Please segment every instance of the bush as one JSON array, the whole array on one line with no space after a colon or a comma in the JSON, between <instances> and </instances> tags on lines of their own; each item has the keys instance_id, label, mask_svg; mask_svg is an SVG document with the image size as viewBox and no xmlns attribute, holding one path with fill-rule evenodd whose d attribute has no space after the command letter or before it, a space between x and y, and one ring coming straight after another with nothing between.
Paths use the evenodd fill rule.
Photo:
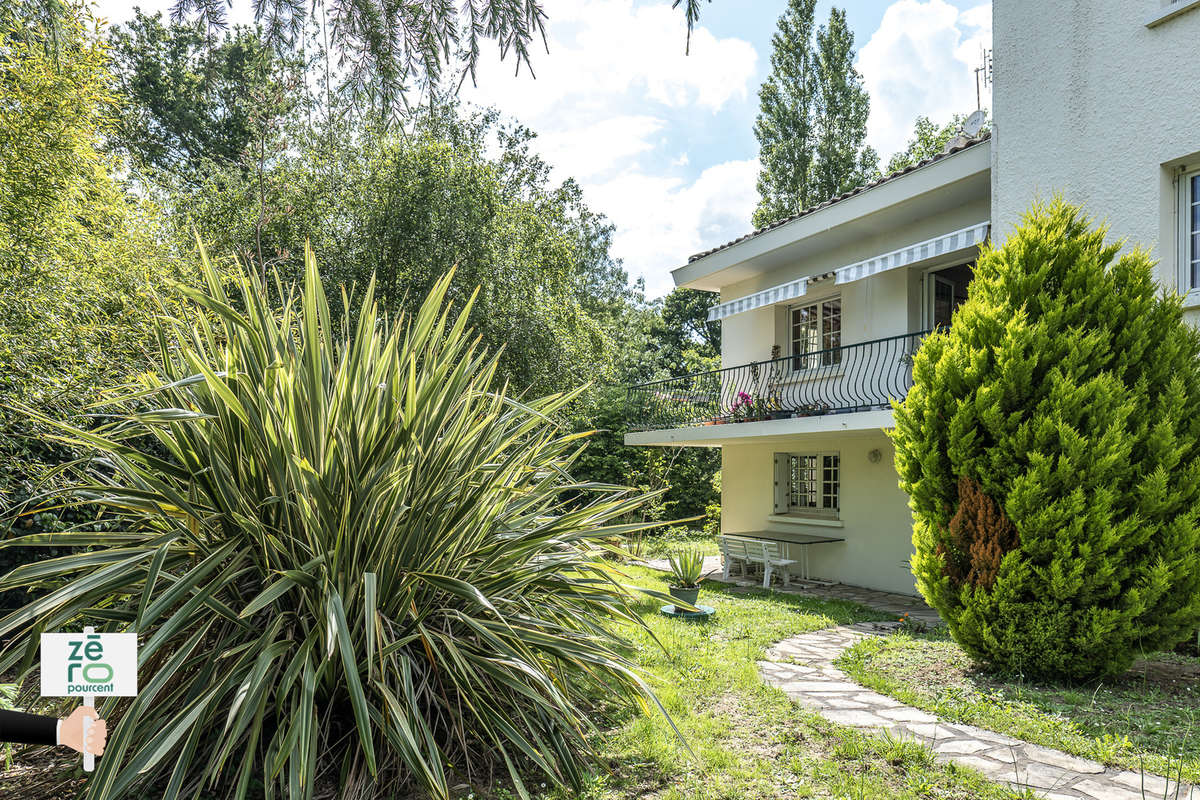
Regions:
<instances>
[{"instance_id":1,"label":"bush","mask_svg":"<svg viewBox=\"0 0 1200 800\"><path fill-rule=\"evenodd\" d=\"M982 253L968 297L948 330L930 335L914 359L914 388L896 411L896 464L914 514L914 573L920 593L942 614L957 642L975 658L1027 674L1081 679L1123 672L1138 652L1172 648L1196 629L1200 613L1200 336L1183 321L1179 297L1157 295L1149 257L1141 251L1123 254L1077 209L1057 200L1034 208L1004 245Z\"/></svg>"},{"instance_id":2,"label":"bush","mask_svg":"<svg viewBox=\"0 0 1200 800\"><path fill-rule=\"evenodd\" d=\"M104 151L114 101L106 51L99 29L82 4L56 4L53 25L36 20L25 3L0 11L0 166L0 509L16 508L42 492L54 469L77 454L39 436L40 430L15 408L26 405L57 418L82 419L86 404L97 399L97 387L121 383L148 366L154 308L147 287L161 287L177 276L175 263L162 244L161 214L155 207L130 195L117 178L118 166ZM15 534L55 531L88 520L79 515L44 512L17 520ZM0 550L0 572L30 560L34 555L21 549ZM28 602L29 596L20 588L0 594L0 609ZM0 520L0 540L14 535L6 520Z\"/></svg>"},{"instance_id":3,"label":"bush","mask_svg":"<svg viewBox=\"0 0 1200 800\"><path fill-rule=\"evenodd\" d=\"M443 307L450 276L441 280L415 316L392 323L377 310L370 287L355 314L356 328L336 336L311 252L301 297L280 289L284 310L274 313L259 280L242 272L229 295L205 259L206 292L193 292L193 313L161 322L161 366L138 395L146 411L121 415L92 433L60 424L66 444L97 449L91 479L74 488L77 503L109 510L123 522L119 531L33 536L20 544L92 544L92 550L20 568L0 580L0 588L40 581L62 582L52 593L0 620L0 634L19 634L27 648L9 648L0 659L0 672L35 652L38 631L95 622L103 630L140 632L141 693L127 706L109 699L101 712L118 718L104 758L86 788L88 797L160 796L165 786L196 798L213 785L240 799L256 784L275 796L309 798L335 788L340 797L396 796L413 784L443 799L459 781L487 780L502 764L520 788L520 774L539 773L553 783L578 784L588 758L586 697L600 694L645 702L650 693L618 649L613 624L638 624L626 594L595 555L604 539L638 528L609 522L638 508L645 498L617 488L580 485L567 476L581 441L549 421L572 397L513 402L492 386L498 360L480 352L466 328L469 305L454 319ZM170 455L158 458L130 445L134 437L150 437Z\"/></svg>"}]
</instances>

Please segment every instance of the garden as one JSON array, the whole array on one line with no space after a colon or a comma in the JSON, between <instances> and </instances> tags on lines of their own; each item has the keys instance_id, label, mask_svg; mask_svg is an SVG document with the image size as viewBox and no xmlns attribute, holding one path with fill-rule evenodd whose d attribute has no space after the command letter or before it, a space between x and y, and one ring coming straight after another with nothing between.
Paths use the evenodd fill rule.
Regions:
<instances>
[{"instance_id":1,"label":"garden","mask_svg":"<svg viewBox=\"0 0 1200 800\"><path fill-rule=\"evenodd\" d=\"M1040 796L1046 788L986 775L903 733L835 721L769 680L769 671L817 669L773 653L780 642L823 631L855 636L835 667L915 720L930 715L1136 773L1200 781L1200 739L1195 734L1200 651L1200 334L1184 322L1180 298L1158 291L1146 253L1121 251L1083 211L1058 199L1036 206L1008 239L983 250L966 304L912 356L914 390L895 408L897 469L912 506L915 589L946 624L934 630L825 590L778 591L701 579L720 524L719 456L707 451L624 448L621 384L709 373L719 362L719 328L706 320L713 298L688 291L649 301L610 253L613 228L529 149L533 133L492 110L467 110L450 96L413 108L391 129L376 106L393 89L377 39L334 39L301 64L241 27L224 32L143 15L110 33L81 6L21 2L4 14L0 37L0 286L0 723L15 709L61 718L77 703L39 697L39 635L87 627L138 634L137 696L100 698L109 737L92 773L52 740L4 745L0 797L438 799L1006 798ZM483 29L502 41L531 42L527 18L511 14L452 34L468 50ZM330 63L356 55L373 68L366 85L331 86ZM779 411L746 394L736 411L749 422ZM406 66L437 72L439 48Z\"/></svg>"}]
</instances>

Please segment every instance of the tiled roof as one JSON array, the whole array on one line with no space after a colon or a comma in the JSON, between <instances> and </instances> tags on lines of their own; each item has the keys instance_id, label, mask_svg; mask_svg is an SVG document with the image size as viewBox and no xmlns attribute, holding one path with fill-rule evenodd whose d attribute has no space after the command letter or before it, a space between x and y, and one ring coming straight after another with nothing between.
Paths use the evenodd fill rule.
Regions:
<instances>
[{"instance_id":1,"label":"tiled roof","mask_svg":"<svg viewBox=\"0 0 1200 800\"><path fill-rule=\"evenodd\" d=\"M794 215L784 218L730 241L689 257L688 262L690 263L774 229L842 201L862 193L959 152L979 144L990 139L990 132L985 132L976 137L967 139L943 152L898 171L886 175L808 208Z\"/></svg>"}]
</instances>

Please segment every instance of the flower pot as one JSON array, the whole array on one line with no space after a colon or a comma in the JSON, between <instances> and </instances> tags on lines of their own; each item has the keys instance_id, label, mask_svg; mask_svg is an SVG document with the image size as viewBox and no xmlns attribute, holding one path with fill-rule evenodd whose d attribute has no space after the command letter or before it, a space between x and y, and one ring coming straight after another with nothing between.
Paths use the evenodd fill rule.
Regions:
<instances>
[{"instance_id":1,"label":"flower pot","mask_svg":"<svg viewBox=\"0 0 1200 800\"><path fill-rule=\"evenodd\" d=\"M771 411L768 416L770 420L788 419L792 417L792 412L780 410L780 411Z\"/></svg>"},{"instance_id":2,"label":"flower pot","mask_svg":"<svg viewBox=\"0 0 1200 800\"><path fill-rule=\"evenodd\" d=\"M695 606L697 601L700 590L699 587L688 588L684 587L670 586L669 593L673 598L691 606Z\"/></svg>"}]
</instances>

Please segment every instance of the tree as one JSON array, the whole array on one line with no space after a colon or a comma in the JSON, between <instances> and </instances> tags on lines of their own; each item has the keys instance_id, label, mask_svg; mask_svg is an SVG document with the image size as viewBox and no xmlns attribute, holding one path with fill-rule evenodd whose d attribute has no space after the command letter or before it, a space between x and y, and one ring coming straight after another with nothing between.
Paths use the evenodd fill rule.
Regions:
<instances>
[{"instance_id":1,"label":"tree","mask_svg":"<svg viewBox=\"0 0 1200 800\"><path fill-rule=\"evenodd\" d=\"M302 266L302 246L307 238L323 262L322 275L331 290L340 283L364 285L375 276L380 300L391 314L409 311L440 275L457 266L450 296L460 301L482 285L471 322L487 346L502 351L501 374L519 392L547 393L609 375L611 343L619 334L610 304L621 302L614 285L626 283L623 270L608 255L611 232L603 218L588 210L575 184L553 185L548 167L528 150L529 131L505 126L493 112L467 114L454 105L416 111L405 133L350 126L331 137L302 128L289 136L260 181L257 171L234 167L212 172L201 186L183 188L171 202L180 241L201 230L212 252L236 254L247 261L296 279ZM610 296L590 294L603 286Z\"/></svg>"},{"instance_id":2,"label":"tree","mask_svg":"<svg viewBox=\"0 0 1200 800\"><path fill-rule=\"evenodd\" d=\"M1195 633L1200 616L1200 333L1184 322L1179 296L1157 294L1151 262L1144 250L1123 253L1076 208L1057 200L1034 208L1004 244L981 254L968 297L947 331L929 336L913 359L914 388L896 410L896 465L914 514L914 573L919 591L946 620L956 641L977 660L1027 675L1085 679L1122 673L1139 653L1169 648Z\"/></svg>"},{"instance_id":3,"label":"tree","mask_svg":"<svg viewBox=\"0 0 1200 800\"><path fill-rule=\"evenodd\" d=\"M148 293L182 277L165 246L159 208L128 194L117 177L116 163L101 147L112 129L113 98L106 50L96 25L81 7L71 7L51 22L0 16L0 135L0 508L13 509L48 487L45 482L73 453L43 436L44 430L32 423L24 408L66 419L83 419L88 404L98 399L98 385L118 385L146 366L154 310ZM0 538L8 538L10 521L26 533L58 530L80 520L58 510L16 520L0 519ZM29 557L19 548L0 551L0 567ZM0 605L9 605L16 597L0 597Z\"/></svg>"},{"instance_id":4,"label":"tree","mask_svg":"<svg viewBox=\"0 0 1200 800\"><path fill-rule=\"evenodd\" d=\"M887 164L885 171L890 174L907 168L943 152L949 141L961 130L968 116L964 114L956 114L945 125L940 128L926 116L918 116L914 124L914 132L905 149L892 155ZM980 131L986 131L987 126Z\"/></svg>"},{"instance_id":5,"label":"tree","mask_svg":"<svg viewBox=\"0 0 1200 800\"><path fill-rule=\"evenodd\" d=\"M854 65L853 34L847 26L845 10L833 8L828 25L819 28L816 37L816 66L818 77L818 89L815 105L815 131L816 142L811 183L811 195L818 201L836 196L866 182L878 172L878 153L865 145L870 98Z\"/></svg>"},{"instance_id":6,"label":"tree","mask_svg":"<svg viewBox=\"0 0 1200 800\"><path fill-rule=\"evenodd\" d=\"M169 171L177 179L198 181L205 162L211 160L223 165L239 163L255 142L262 97L284 81L283 72L296 69L293 58L285 61L265 45L256 31L242 27L226 32L215 43L197 23L164 25L160 15L147 16L138 11L127 27L114 27L110 33L114 71L122 98L113 143L139 167ZM293 94L276 114L286 113L296 102Z\"/></svg>"},{"instance_id":7,"label":"tree","mask_svg":"<svg viewBox=\"0 0 1200 800\"><path fill-rule=\"evenodd\" d=\"M760 200L753 216L754 227L761 227L773 221L796 213L811 203L809 180L813 159L813 102L817 90L811 42L814 22L815 0L790 0L772 39L771 72L759 91L760 109L753 130L760 147L759 159L761 167L757 182Z\"/></svg>"},{"instance_id":8,"label":"tree","mask_svg":"<svg viewBox=\"0 0 1200 800\"><path fill-rule=\"evenodd\" d=\"M759 143L761 167L757 183L760 199L752 220L756 228L790 216L864 182L877 172L878 155L864 144L870 100L854 67L853 35L847 25L844 10L832 9L829 23L817 30L815 50L813 43L814 0L790 0L772 40L771 73L760 89L760 111L755 123L755 135Z\"/></svg>"},{"instance_id":9,"label":"tree","mask_svg":"<svg viewBox=\"0 0 1200 800\"><path fill-rule=\"evenodd\" d=\"M397 3L390 0L374 0L303 2L299 0L253 0L255 22L262 26L267 42L280 53L297 49L310 29L328 57L336 59L336 67L327 66L327 71L342 74L341 86L378 119L386 119L401 107L407 92L419 86L435 87L442 83L446 66L460 73L450 81L457 84L474 77L485 40L495 41L502 57L515 56L518 71L522 65L530 67L530 47L537 37L545 38L545 15L540 0L470 0L464 3ZM194 17L209 33L226 27L225 10L232 0L176 0L172 13L177 21Z\"/></svg>"}]
</instances>

